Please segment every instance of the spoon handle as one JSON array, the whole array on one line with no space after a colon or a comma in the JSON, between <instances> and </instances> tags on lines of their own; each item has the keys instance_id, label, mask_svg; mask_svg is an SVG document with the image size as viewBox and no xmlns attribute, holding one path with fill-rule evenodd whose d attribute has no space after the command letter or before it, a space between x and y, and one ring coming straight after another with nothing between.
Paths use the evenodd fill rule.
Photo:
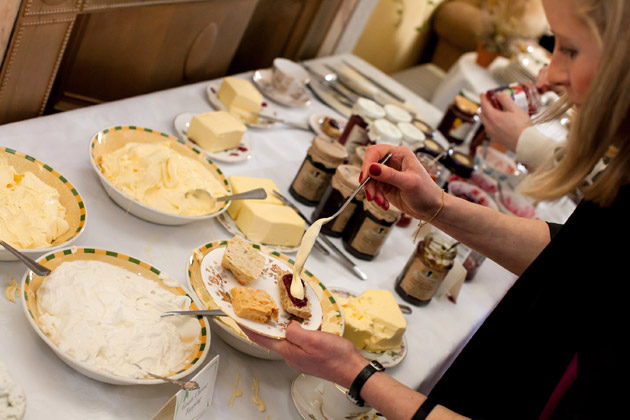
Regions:
<instances>
[{"instance_id":1,"label":"spoon handle","mask_svg":"<svg viewBox=\"0 0 630 420\"><path fill-rule=\"evenodd\" d=\"M36 274L40 276L46 276L50 274L51 270L36 262L27 256L11 246L4 241L0 240L0 244L8 251L14 255L18 258L31 270Z\"/></svg>"},{"instance_id":2,"label":"spoon handle","mask_svg":"<svg viewBox=\"0 0 630 420\"><path fill-rule=\"evenodd\" d=\"M216 197L217 201L229 201L233 200L256 199L265 199L267 196L266 190L263 188L257 188L252 190L237 194L226 196L222 196Z\"/></svg>"}]
</instances>

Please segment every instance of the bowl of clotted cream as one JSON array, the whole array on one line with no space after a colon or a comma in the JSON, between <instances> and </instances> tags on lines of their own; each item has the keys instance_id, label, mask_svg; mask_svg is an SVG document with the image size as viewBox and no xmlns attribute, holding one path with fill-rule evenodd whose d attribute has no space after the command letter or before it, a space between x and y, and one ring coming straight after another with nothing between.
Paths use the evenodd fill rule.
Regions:
<instances>
[{"instance_id":1,"label":"bowl of clotted cream","mask_svg":"<svg viewBox=\"0 0 630 420\"><path fill-rule=\"evenodd\" d=\"M206 190L214 197L229 195L231 191L230 185L220 168L201 151L177 138L151 129L132 126L118 126L101 130L92 137L89 150L90 161L108 195L125 211L150 222L167 225L179 225L215 217L227 210L230 201L217 201L200 199L197 195L188 193L198 189Z\"/></svg>"},{"instance_id":2,"label":"bowl of clotted cream","mask_svg":"<svg viewBox=\"0 0 630 420\"><path fill-rule=\"evenodd\" d=\"M68 179L48 165L30 156L8 148L0 148L0 238L15 248L26 254L41 254L65 247L75 240L84 230L86 223L86 210L82 197ZM0 245L0 261L9 261L18 259Z\"/></svg>"},{"instance_id":3,"label":"bowl of clotted cream","mask_svg":"<svg viewBox=\"0 0 630 420\"><path fill-rule=\"evenodd\" d=\"M49 276L41 277L29 271L22 278L23 309L30 324L36 332L66 364L90 378L107 383L121 385L146 385L163 383L163 380L153 378L148 373L178 379L189 375L203 364L210 346L209 329L204 318L195 316L180 316L160 317L163 312L177 310L194 310L198 308L184 289L179 286L179 282L166 273L139 259L113 251L94 248L79 248L71 247L39 257L38 262L53 270Z\"/></svg>"}]
</instances>

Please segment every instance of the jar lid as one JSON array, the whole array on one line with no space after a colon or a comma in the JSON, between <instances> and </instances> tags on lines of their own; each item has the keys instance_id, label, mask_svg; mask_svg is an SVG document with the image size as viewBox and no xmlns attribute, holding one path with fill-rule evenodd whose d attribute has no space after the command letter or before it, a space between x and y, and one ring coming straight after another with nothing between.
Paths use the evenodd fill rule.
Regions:
<instances>
[{"instance_id":1,"label":"jar lid","mask_svg":"<svg viewBox=\"0 0 630 420\"><path fill-rule=\"evenodd\" d=\"M410 144L413 144L424 141L426 137L424 133L412 124L408 122L402 122L397 125L401 132L403 136L403 141L404 141Z\"/></svg>"},{"instance_id":2,"label":"jar lid","mask_svg":"<svg viewBox=\"0 0 630 420\"><path fill-rule=\"evenodd\" d=\"M383 107L371 100L366 98L359 98L355 103L352 109L352 113L360 116L367 119L372 120L380 119L385 117L386 113Z\"/></svg>"},{"instance_id":3,"label":"jar lid","mask_svg":"<svg viewBox=\"0 0 630 420\"><path fill-rule=\"evenodd\" d=\"M454 100L454 103L457 108L463 112L472 116L476 114L479 108L479 107L476 103L465 97L460 95L457 95Z\"/></svg>"},{"instance_id":4,"label":"jar lid","mask_svg":"<svg viewBox=\"0 0 630 420\"><path fill-rule=\"evenodd\" d=\"M452 238L434 231L426 235L424 239L425 252L429 253L434 264L443 269L450 269L457 254L457 242Z\"/></svg>"},{"instance_id":5,"label":"jar lid","mask_svg":"<svg viewBox=\"0 0 630 420\"><path fill-rule=\"evenodd\" d=\"M397 220L401 213L399 209L393 205L390 204L389 209L385 210L381 207L374 201L367 201L365 198L363 201L363 206L364 210L368 211L375 217L388 223L393 223Z\"/></svg>"},{"instance_id":6,"label":"jar lid","mask_svg":"<svg viewBox=\"0 0 630 420\"><path fill-rule=\"evenodd\" d=\"M435 141L431 139L425 139L421 148L422 150L423 151L434 156L438 156L440 154L444 152L444 148L438 143Z\"/></svg>"},{"instance_id":7,"label":"jar lid","mask_svg":"<svg viewBox=\"0 0 630 420\"><path fill-rule=\"evenodd\" d=\"M382 144L389 144L397 146L401 144L403 135L396 125L385 119L377 119L368 128L368 137L374 142Z\"/></svg>"},{"instance_id":8,"label":"jar lid","mask_svg":"<svg viewBox=\"0 0 630 420\"><path fill-rule=\"evenodd\" d=\"M403 109L395 105L391 104L388 104L383 107L386 113L387 119L394 123L400 123L402 122L409 123L412 121L412 117L410 113Z\"/></svg>"},{"instance_id":9,"label":"jar lid","mask_svg":"<svg viewBox=\"0 0 630 420\"><path fill-rule=\"evenodd\" d=\"M315 136L313 139L312 144L308 151L308 152L314 160L323 164L328 167L335 167L344 162L347 157L347 152L344 146L337 142L336 140L319 136Z\"/></svg>"},{"instance_id":10,"label":"jar lid","mask_svg":"<svg viewBox=\"0 0 630 420\"><path fill-rule=\"evenodd\" d=\"M347 164L343 164L338 166L335 173L332 178L331 182L333 188L339 191L344 197L348 197L353 191L359 187L359 182L360 168L356 166ZM363 200L365 194L363 189L357 193L356 198L358 200Z\"/></svg>"}]
</instances>

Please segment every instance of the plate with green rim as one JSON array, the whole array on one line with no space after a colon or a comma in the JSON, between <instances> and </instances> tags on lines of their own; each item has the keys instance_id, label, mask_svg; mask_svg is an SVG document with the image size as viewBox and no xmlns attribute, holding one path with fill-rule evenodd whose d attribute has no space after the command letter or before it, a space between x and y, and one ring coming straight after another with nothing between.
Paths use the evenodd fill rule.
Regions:
<instances>
[{"instance_id":1,"label":"plate with green rim","mask_svg":"<svg viewBox=\"0 0 630 420\"><path fill-rule=\"evenodd\" d=\"M0 149L0 159L6 159L7 163L19 174L30 172L46 184L56 189L59 195L59 201L66 211L64 219L68 225L68 229L53 240L50 246L41 248L23 248L13 243L6 237L2 239L8 242L20 251L33 257L40 254L50 252L68 246L84 232L87 221L87 211L82 197L74 185L65 177L47 164L31 156L6 147ZM13 261L17 259L14 255L0 246L0 261Z\"/></svg>"},{"instance_id":2,"label":"plate with green rim","mask_svg":"<svg viewBox=\"0 0 630 420\"><path fill-rule=\"evenodd\" d=\"M75 261L99 261L119 267L150 280L157 282L160 287L178 296L186 296L190 301L190 310L200 309L189 294L181 286L174 287L175 280L165 272L137 258L118 252L95 248L85 247L71 247L47 254L39 258L38 262L54 271L58 267L64 262ZM22 304L26 317L35 331L57 355L64 362L77 371L91 378L102 382L119 385L149 385L165 383L165 381L148 376L140 378L120 376L96 367L73 357L61 349L42 329L39 323L40 312L37 302L37 291L47 279L39 276L28 270L23 277L21 282ZM209 350L211 339L205 318L198 315L199 333L192 350L167 376L173 379L179 379L191 374L200 367L207 356Z\"/></svg>"},{"instance_id":3,"label":"plate with green rim","mask_svg":"<svg viewBox=\"0 0 630 420\"><path fill-rule=\"evenodd\" d=\"M104 175L100 164L103 156L121 148L128 142L149 143L166 143L172 149L182 156L199 161L208 171L208 175L212 176L218 180L227 195L231 194L231 187L222 170L203 152L199 149L174 136L151 129L135 126L115 126L97 132L91 139L89 149L89 156L92 167L97 174L105 191L123 210L149 222L166 225L180 225L216 217L226 211L231 201L222 202L212 213L198 216L187 216L166 212L149 206L131 197L116 186ZM182 192L182 201L185 196Z\"/></svg>"}]
</instances>

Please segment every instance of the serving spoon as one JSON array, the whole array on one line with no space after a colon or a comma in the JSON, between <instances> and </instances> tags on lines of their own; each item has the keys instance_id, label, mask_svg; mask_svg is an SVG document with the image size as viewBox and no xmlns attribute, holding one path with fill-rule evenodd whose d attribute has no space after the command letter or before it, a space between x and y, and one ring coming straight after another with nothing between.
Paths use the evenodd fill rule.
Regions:
<instances>
[{"instance_id":1,"label":"serving spoon","mask_svg":"<svg viewBox=\"0 0 630 420\"><path fill-rule=\"evenodd\" d=\"M154 378L164 380L174 384L185 390L195 390L200 388L199 384L195 381L183 381L157 375L149 372L144 369L138 364L134 363L134 365L144 372L146 374Z\"/></svg>"},{"instance_id":2,"label":"serving spoon","mask_svg":"<svg viewBox=\"0 0 630 420\"><path fill-rule=\"evenodd\" d=\"M265 188L257 188L252 190L237 194L222 196L214 196L206 190L202 189L196 189L190 190L185 193L185 198L193 198L198 200L207 202L211 208L216 202L251 199L265 199L267 195Z\"/></svg>"},{"instance_id":3,"label":"serving spoon","mask_svg":"<svg viewBox=\"0 0 630 420\"><path fill-rule=\"evenodd\" d=\"M0 244L8 251L14 255L18 258L32 271L36 274L40 276L47 276L51 273L50 269L38 263L26 255L11 246L4 241L0 239Z\"/></svg>"}]
</instances>

